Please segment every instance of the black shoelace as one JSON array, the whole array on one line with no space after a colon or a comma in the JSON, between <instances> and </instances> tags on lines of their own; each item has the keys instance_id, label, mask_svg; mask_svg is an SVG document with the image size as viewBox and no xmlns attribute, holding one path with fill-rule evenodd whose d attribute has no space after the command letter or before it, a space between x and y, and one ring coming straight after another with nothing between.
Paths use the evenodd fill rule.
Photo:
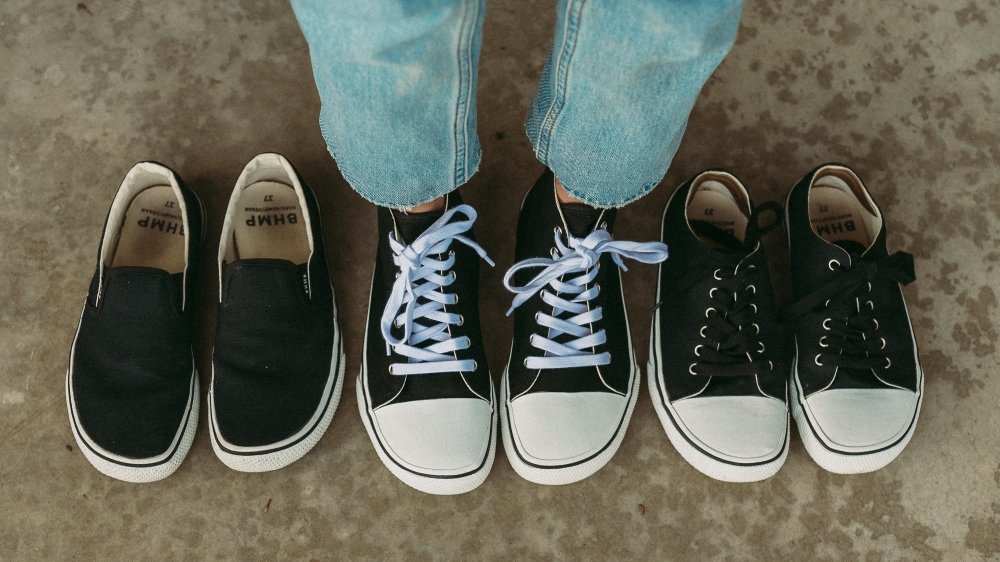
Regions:
<instances>
[{"instance_id":1,"label":"black shoelace","mask_svg":"<svg viewBox=\"0 0 1000 562\"><path fill-rule=\"evenodd\" d=\"M827 333L820 337L818 344L824 350L813 358L816 365L862 369L888 369L892 362L884 352L887 343L884 337L878 335L879 324L874 315L875 305L870 296L873 279L888 279L905 285L915 280L913 256L902 251L876 259L856 258L852 266L844 266L837 260L830 260L828 267L837 274L823 285L791 305L783 312L783 321L788 322L803 322L809 319L819 320Z\"/></svg>"},{"instance_id":2,"label":"black shoelace","mask_svg":"<svg viewBox=\"0 0 1000 562\"><path fill-rule=\"evenodd\" d=\"M760 325L754 321L758 312L755 302L757 288L746 279L756 269L755 265L740 266L741 261L754 250L762 237L781 224L781 206L775 202L766 202L754 209L750 216L744 240L741 244L734 237L703 223L692 222L692 226L701 237L731 250L724 260L728 263L711 271L703 270L693 271L681 279L675 291L679 295L710 274L716 282L709 292L712 305L705 310L705 322L699 329L699 335L702 340L694 349L697 360L689 365L688 371L695 376L752 376L773 370L774 364L764 356L766 348L760 337ZM775 220L763 228L759 224L760 216L767 211L774 212Z\"/></svg>"}]
</instances>

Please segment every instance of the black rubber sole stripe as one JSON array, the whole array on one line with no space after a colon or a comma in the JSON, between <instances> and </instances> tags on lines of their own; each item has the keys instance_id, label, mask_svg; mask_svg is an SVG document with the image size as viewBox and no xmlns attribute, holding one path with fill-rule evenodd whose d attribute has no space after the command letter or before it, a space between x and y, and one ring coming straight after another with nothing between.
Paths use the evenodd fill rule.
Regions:
<instances>
[{"instance_id":1,"label":"black rubber sole stripe","mask_svg":"<svg viewBox=\"0 0 1000 562\"><path fill-rule=\"evenodd\" d=\"M189 399L184 417L178 431L179 438L168 456L160 461L152 463L129 463L110 458L94 447L78 425L75 407L75 395L71 392L72 378L72 371L70 371L66 384L66 389L70 396L71 418L73 429L80 441L85 444L90 451L103 460L120 466L134 468L152 468L169 462L177 452L183 439L183 433L189 423L194 401L201 398L194 395L194 382L197 374L192 374L189 390Z\"/></svg>"},{"instance_id":2,"label":"black rubber sole stripe","mask_svg":"<svg viewBox=\"0 0 1000 562\"><path fill-rule=\"evenodd\" d=\"M751 463L738 463L725 459L720 458L703 449L703 448L689 438L686 432L681 428L672 414L664 397L664 393L658 373L660 362L659 353L654 352L652 357L654 364L653 372L646 375L655 377L658 397L671 422L678 431L691 446L704 455L718 462L737 467L751 467L763 465L774 462L784 454L789 440L785 439L777 454L769 459L762 461ZM657 333L656 337L659 337L659 327L657 323Z\"/></svg>"},{"instance_id":3,"label":"black rubber sole stripe","mask_svg":"<svg viewBox=\"0 0 1000 562\"><path fill-rule=\"evenodd\" d=\"M385 453L386 458L392 460L393 464L406 471L415 475L425 478L444 480L463 478L476 474L482 470L489 458L489 453L490 447L487 447L487 454L476 468L468 472L456 475L435 475L422 473L411 469L398 463L383 444L378 432L374 429L375 425L371 414L372 412L368 399L368 394L365 388L361 390L365 401L365 411L370 427L372 428L371 435L374 436L380 449ZM490 415L490 444L496 437L496 429L493 421L496 416ZM365 375L359 383L364 384Z\"/></svg>"},{"instance_id":4,"label":"black rubber sole stripe","mask_svg":"<svg viewBox=\"0 0 1000 562\"><path fill-rule=\"evenodd\" d=\"M209 424L216 442L220 449L229 454L247 457L267 455L285 450L296 445L313 434L317 427L323 419L323 414L329 409L340 374L339 369L340 363L344 358L342 351L343 341L338 331L338 346L334 352L338 357L337 362L332 364L331 372L333 376L329 393L323 406L315 411L321 412L312 427L296 440L283 446L270 449L250 452L235 451L225 447L216 425L212 420L215 408L210 405Z\"/></svg>"}]
</instances>

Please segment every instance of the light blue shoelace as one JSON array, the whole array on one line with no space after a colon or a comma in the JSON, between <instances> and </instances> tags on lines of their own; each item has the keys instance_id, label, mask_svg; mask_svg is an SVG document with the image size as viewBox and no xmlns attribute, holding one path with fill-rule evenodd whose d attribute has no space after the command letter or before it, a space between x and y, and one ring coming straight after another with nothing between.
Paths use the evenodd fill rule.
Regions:
<instances>
[{"instance_id":1,"label":"light blue shoelace","mask_svg":"<svg viewBox=\"0 0 1000 562\"><path fill-rule=\"evenodd\" d=\"M392 363L389 373L397 375L468 372L476 370L476 362L472 359L457 360L455 352L468 349L471 343L468 337L451 338L449 327L464 322L459 314L447 311L445 307L459 302L457 294L444 292L456 280L456 274L452 269L455 263L455 254L450 249L452 242L459 242L474 250L487 264L494 265L483 248L463 234L471 229L478 213L470 206L463 204L448 210L409 245L397 241L392 233L388 234L394 262L399 271L381 318L381 331L386 343L387 356L391 350L409 359L407 363ZM402 338L393 337L391 330L395 327L403 327ZM464 219L451 221L459 214Z\"/></svg>"},{"instance_id":2,"label":"light blue shoelace","mask_svg":"<svg viewBox=\"0 0 1000 562\"><path fill-rule=\"evenodd\" d=\"M614 241L606 229L597 229L581 240L567 235L567 243L562 242L562 230L557 227L555 235L556 246L551 258L535 258L521 261L510 268L504 278L504 284L515 296L507 315L540 291L542 301L553 307L551 314L539 313L536 317L537 325L547 329L547 337L532 333L530 340L532 346L544 352L544 356L528 356L523 364L529 369L553 369L607 365L611 360L609 352L594 353L594 349L607 341L605 329L594 331L594 325L603 318L602 307L591 307L591 301L600 293L600 286L592 283L598 274L601 255L607 253L622 271L627 271L623 257L649 264L663 262L667 257L667 246L660 242L646 242ZM511 281L516 272L531 268L543 268L536 276L522 286L515 286ZM574 338L562 344L556 340L565 333Z\"/></svg>"}]
</instances>

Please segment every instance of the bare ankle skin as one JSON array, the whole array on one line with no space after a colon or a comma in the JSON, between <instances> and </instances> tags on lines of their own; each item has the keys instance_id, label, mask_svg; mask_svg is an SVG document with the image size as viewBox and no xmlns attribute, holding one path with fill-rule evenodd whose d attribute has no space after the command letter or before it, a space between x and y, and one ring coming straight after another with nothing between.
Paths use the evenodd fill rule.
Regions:
<instances>
[{"instance_id":1,"label":"bare ankle skin","mask_svg":"<svg viewBox=\"0 0 1000 562\"><path fill-rule=\"evenodd\" d=\"M425 203L404 209L402 210L407 213L422 213L443 210L445 205L445 197L441 195L441 197Z\"/></svg>"}]
</instances>

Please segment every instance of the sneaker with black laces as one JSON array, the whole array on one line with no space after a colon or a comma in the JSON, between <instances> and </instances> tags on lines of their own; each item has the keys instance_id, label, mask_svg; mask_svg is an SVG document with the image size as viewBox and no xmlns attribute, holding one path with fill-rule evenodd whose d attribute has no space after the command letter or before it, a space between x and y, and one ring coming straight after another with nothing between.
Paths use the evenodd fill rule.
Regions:
<instances>
[{"instance_id":1,"label":"sneaker with black laces","mask_svg":"<svg viewBox=\"0 0 1000 562\"><path fill-rule=\"evenodd\" d=\"M426 493L444 495L467 493L484 482L493 464L496 444L496 415L495 398L480 331L478 300L479 259L492 263L471 234L477 213L454 192L446 197L445 210L414 214L378 207L378 240L367 320L362 368L356 386L359 411L378 456L392 474L409 486Z\"/></svg>"},{"instance_id":2,"label":"sneaker with black laces","mask_svg":"<svg viewBox=\"0 0 1000 562\"><path fill-rule=\"evenodd\" d=\"M759 481L777 473L787 457L790 424L774 294L760 237L781 223L780 205L768 202L754 209L747 190L733 174L720 170L707 170L681 185L669 199L663 215L662 239L670 248L671 258L660 266L655 310L651 329L648 386L655 409L672 445L694 468L715 479L733 482ZM760 220L769 213L774 215L774 222L761 227Z\"/></svg>"},{"instance_id":3,"label":"sneaker with black laces","mask_svg":"<svg viewBox=\"0 0 1000 562\"><path fill-rule=\"evenodd\" d=\"M794 325L796 350L790 389L793 415L806 450L820 466L834 473L864 473L884 467L899 455L914 433L922 397L923 377L912 327L900 286L915 280L912 256L902 251L889 255L886 245L886 228L882 213L857 174L841 164L825 164L812 171L791 189L786 207L795 301L783 314Z\"/></svg>"},{"instance_id":4,"label":"sneaker with black laces","mask_svg":"<svg viewBox=\"0 0 1000 562\"><path fill-rule=\"evenodd\" d=\"M659 242L639 243L612 239L616 210L558 202L551 172L546 171L524 199L517 223L516 262L505 275L504 283L515 295L509 314L515 312L514 336L509 362L501 381L501 425L506 455L517 473L531 482L554 485L573 483L592 475L609 462L621 444L634 409L640 377L633 350L619 272L625 270L624 257L650 264L666 259L667 248Z\"/></svg>"},{"instance_id":5,"label":"sneaker with black laces","mask_svg":"<svg viewBox=\"0 0 1000 562\"><path fill-rule=\"evenodd\" d=\"M212 449L229 468L245 472L260 472L279 469L302 457L318 442L330 424L340 397L345 362L321 228L319 210L314 194L285 158L277 154L261 154L246 165L234 188L225 217L218 254L218 314L212 362L213 377L208 399Z\"/></svg>"},{"instance_id":6,"label":"sneaker with black laces","mask_svg":"<svg viewBox=\"0 0 1000 562\"><path fill-rule=\"evenodd\" d=\"M172 170L155 162L139 162L127 173L117 192L105 222L95 270L73 343L66 378L66 395L70 424L78 446L95 469L113 478L131 482L150 482L166 478L179 467L191 447L197 425L199 405L199 383L192 352L192 301L194 276L203 229L203 213L198 199Z\"/></svg>"}]
</instances>

